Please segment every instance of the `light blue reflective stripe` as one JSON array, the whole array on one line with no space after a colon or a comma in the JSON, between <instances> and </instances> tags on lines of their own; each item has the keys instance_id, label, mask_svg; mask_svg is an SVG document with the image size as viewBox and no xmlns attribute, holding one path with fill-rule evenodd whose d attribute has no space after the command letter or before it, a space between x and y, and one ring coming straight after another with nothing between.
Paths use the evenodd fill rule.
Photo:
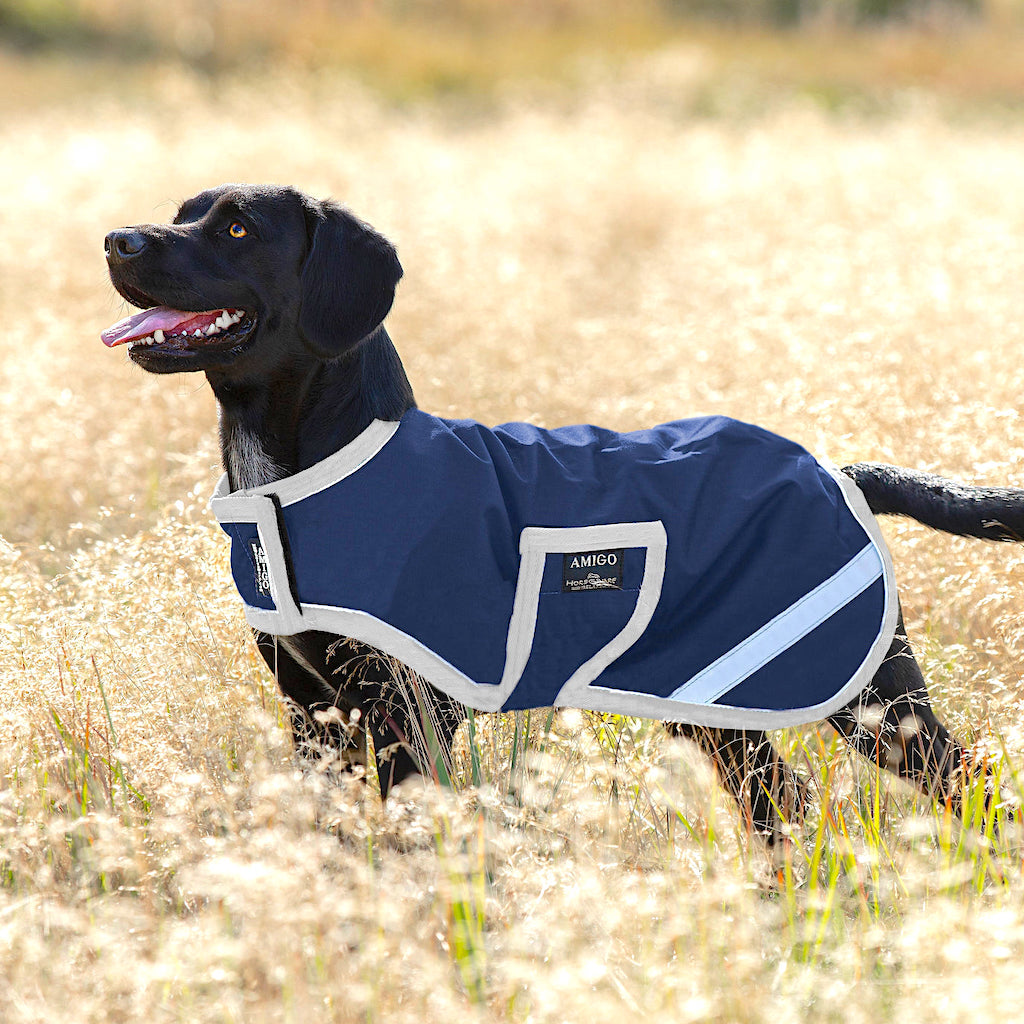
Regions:
<instances>
[{"instance_id":1,"label":"light blue reflective stripe","mask_svg":"<svg viewBox=\"0 0 1024 1024\"><path fill-rule=\"evenodd\" d=\"M674 691L669 698L698 704L707 704L716 700L797 642L859 595L884 573L882 559L873 545L869 543L833 575Z\"/></svg>"}]
</instances>

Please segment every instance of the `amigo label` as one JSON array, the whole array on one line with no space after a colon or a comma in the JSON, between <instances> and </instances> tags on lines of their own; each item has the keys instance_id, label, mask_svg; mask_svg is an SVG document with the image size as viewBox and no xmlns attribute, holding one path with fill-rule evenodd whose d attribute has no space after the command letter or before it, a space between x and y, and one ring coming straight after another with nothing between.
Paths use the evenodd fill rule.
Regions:
<instances>
[{"instance_id":1,"label":"amigo label","mask_svg":"<svg viewBox=\"0 0 1024 1024\"><path fill-rule=\"evenodd\" d=\"M562 592L576 592L606 589L622 589L623 581L623 548L597 551L567 553L563 554L563 569Z\"/></svg>"},{"instance_id":2,"label":"amigo label","mask_svg":"<svg viewBox=\"0 0 1024 1024\"><path fill-rule=\"evenodd\" d=\"M258 539L252 539L249 544L251 560L253 568L255 586L259 594L267 597L271 597L270 575L269 564L263 548Z\"/></svg>"}]
</instances>

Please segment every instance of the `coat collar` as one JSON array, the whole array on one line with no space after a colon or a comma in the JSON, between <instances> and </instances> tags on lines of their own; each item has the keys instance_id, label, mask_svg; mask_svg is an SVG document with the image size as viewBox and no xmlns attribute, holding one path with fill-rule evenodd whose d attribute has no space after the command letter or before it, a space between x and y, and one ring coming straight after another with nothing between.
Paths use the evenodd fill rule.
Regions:
<instances>
[{"instance_id":1,"label":"coat collar","mask_svg":"<svg viewBox=\"0 0 1024 1024\"><path fill-rule=\"evenodd\" d=\"M295 474L255 488L231 491L227 473L221 476L211 500L211 506L215 507L224 501L255 496L275 496L282 505L286 506L325 489L354 473L378 454L397 432L401 421L388 421L375 419L352 441L316 464Z\"/></svg>"}]
</instances>

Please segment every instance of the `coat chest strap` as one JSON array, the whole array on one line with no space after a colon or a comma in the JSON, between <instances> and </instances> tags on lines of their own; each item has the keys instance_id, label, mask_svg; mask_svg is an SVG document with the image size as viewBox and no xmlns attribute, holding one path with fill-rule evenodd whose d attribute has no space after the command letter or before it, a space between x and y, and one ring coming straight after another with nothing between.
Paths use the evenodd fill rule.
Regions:
<instances>
[{"instance_id":1,"label":"coat chest strap","mask_svg":"<svg viewBox=\"0 0 1024 1024\"><path fill-rule=\"evenodd\" d=\"M251 494L237 496L215 497L211 502L211 509L223 525L248 523L256 525L260 549L250 553L253 571L259 585L260 577L269 588L273 609L247 607L247 617L252 625L269 633L280 635L292 635L308 628L303 621L303 613L299 603L287 532L280 500L276 494Z\"/></svg>"}]
</instances>

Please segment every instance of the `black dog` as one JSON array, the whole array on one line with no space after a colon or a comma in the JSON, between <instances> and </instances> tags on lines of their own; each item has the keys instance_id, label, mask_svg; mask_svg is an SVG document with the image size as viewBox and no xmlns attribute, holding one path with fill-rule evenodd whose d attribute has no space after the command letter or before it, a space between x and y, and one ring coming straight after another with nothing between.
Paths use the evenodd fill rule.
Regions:
<instances>
[{"instance_id":1,"label":"black dog","mask_svg":"<svg viewBox=\"0 0 1024 1024\"><path fill-rule=\"evenodd\" d=\"M397 420L415 404L412 389L383 323L403 271L391 243L335 203L318 201L287 187L226 185L185 201L170 225L143 225L110 232L105 245L111 280L121 296L145 311L103 334L108 346L128 342L130 359L152 373L204 371L219 403L222 458L233 490L268 484L314 465L358 436L374 419ZM296 744L305 753L327 743L345 751L351 760L365 759L367 727L372 735L383 792L420 768L407 738L415 732L408 710L386 700L392 675L385 660L361 644L319 631L279 639L257 632L259 649L291 703ZM900 619L888 656L861 697L828 720L861 753L956 807L966 778L980 771L932 711L921 671L911 651ZM905 515L946 532L995 540L1019 540L1024 534L1024 491L974 488L891 466L859 464L843 470L859 485L873 512ZM694 739L710 756L753 827L771 841L778 836L778 807L793 807L794 780L763 732L673 724L670 731ZM438 742L448 745L465 714L461 705L423 683L432 700Z\"/></svg>"}]
</instances>

